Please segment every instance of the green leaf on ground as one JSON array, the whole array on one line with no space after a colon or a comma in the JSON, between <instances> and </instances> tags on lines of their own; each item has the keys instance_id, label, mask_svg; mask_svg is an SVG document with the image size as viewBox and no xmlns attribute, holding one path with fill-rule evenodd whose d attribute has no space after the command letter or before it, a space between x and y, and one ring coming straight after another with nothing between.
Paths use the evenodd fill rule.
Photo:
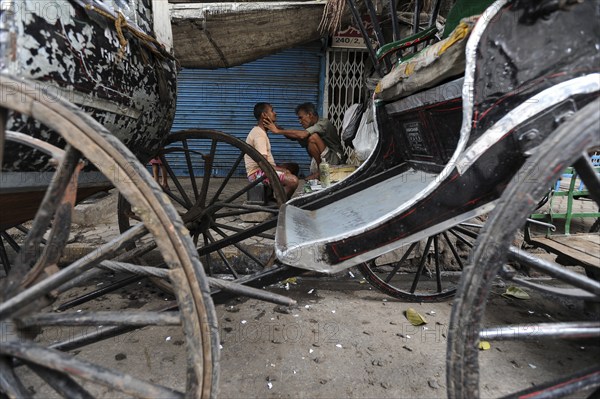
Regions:
<instances>
[{"instance_id":1,"label":"green leaf on ground","mask_svg":"<svg viewBox=\"0 0 600 399\"><path fill-rule=\"evenodd\" d=\"M514 286L511 286L507 287L506 292L502 295L505 296L511 296L516 298L519 299L525 300L530 299L530 297L528 293L522 289Z\"/></svg>"},{"instance_id":2,"label":"green leaf on ground","mask_svg":"<svg viewBox=\"0 0 600 399\"><path fill-rule=\"evenodd\" d=\"M406 311L406 317L410 322L412 325L416 326L420 325L425 324L427 323L426 319L415 310L412 308L408 308Z\"/></svg>"}]
</instances>

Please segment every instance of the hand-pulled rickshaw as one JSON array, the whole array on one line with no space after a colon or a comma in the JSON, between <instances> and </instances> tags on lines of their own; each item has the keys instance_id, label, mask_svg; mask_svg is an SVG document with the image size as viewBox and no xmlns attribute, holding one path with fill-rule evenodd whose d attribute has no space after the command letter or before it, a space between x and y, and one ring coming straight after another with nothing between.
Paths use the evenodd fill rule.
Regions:
<instances>
[{"instance_id":1,"label":"hand-pulled rickshaw","mask_svg":"<svg viewBox=\"0 0 600 399\"><path fill-rule=\"evenodd\" d=\"M284 193L271 167L250 146L218 131L193 130L168 135L174 112L176 61L152 35L150 7L142 1L133 13L137 22L94 1L71 0L60 24L45 15L2 10L1 136L2 140L2 239L19 250L13 263L3 254L1 321L12 333L0 346L0 390L10 397L28 396L21 379L24 368L38 375L54 390L66 397L90 397L84 379L133 396L215 396L218 382L218 333L213 303L229 295L246 295L289 305L295 301L256 288L310 270L333 274L355 265L373 285L394 296L413 301L443 300L456 294L448 342L448 394L452 397L479 396L478 343L480 339L598 338L599 322L575 320L519 326L484 327L485 304L496 276L572 300L600 302L600 286L593 270L587 276L513 246L516 235L564 169L571 165L585 185L587 198L600 205L600 179L587 153L600 144L599 1L495 1L479 17L463 19L450 36L409 57L408 50L432 38L433 28L371 51L372 62L383 76L373 91L370 103L379 139L372 154L350 177L321 191L284 202ZM142 327L180 329L184 338L186 381L174 387L167 381L152 381L77 358L72 350ZM78 312L66 306L56 312L47 305L58 298L80 295L78 284L95 280L103 270L128 272L132 281L147 275L168 288L175 297L161 308ZM108 186L119 190L119 236L69 264L56 268L69 237L70 213L76 202ZM525 395L562 395L600 385L600 364L525 391ZM112 326L95 334L53 343L35 339L43 327L100 325ZM265 178L239 185L231 184L245 154L264 166ZM513 266L524 265L554 277L569 288L549 287L520 278ZM170 177L169 188L161 189L141 164L158 155ZM249 203L245 195L268 177L275 202ZM232 246L259 266L245 275L229 261L225 249ZM236 162L217 179L212 179L218 152L224 149ZM253 237L265 238L267 245L259 255L245 249L243 242ZM172 155L179 154L188 171L185 179L175 175ZM453 263L461 273L458 286L448 279L444 262ZM7 232L12 227L27 231L20 246ZM388 265L377 261L387 254L400 248L399 259ZM160 255L154 264L142 256L156 250ZM472 222L476 218L491 213L484 224ZM224 272L216 273L215 259L220 259ZM196 173L195 163L203 164L203 174ZM468 261L461 253L473 249ZM237 217L245 223L231 227ZM21 225L32 218L27 230Z\"/></svg>"}]
</instances>

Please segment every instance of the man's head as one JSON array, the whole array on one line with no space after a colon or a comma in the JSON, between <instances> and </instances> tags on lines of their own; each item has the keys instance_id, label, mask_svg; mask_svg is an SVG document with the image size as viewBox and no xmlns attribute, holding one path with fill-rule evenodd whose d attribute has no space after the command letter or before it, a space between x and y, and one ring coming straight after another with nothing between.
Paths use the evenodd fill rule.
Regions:
<instances>
[{"instance_id":1,"label":"man's head","mask_svg":"<svg viewBox=\"0 0 600 399\"><path fill-rule=\"evenodd\" d=\"M304 103L297 106L295 111L299 121L303 128L305 129L316 124L319 119L318 113L314 104L309 102L308 103Z\"/></svg>"},{"instance_id":2,"label":"man's head","mask_svg":"<svg viewBox=\"0 0 600 399\"><path fill-rule=\"evenodd\" d=\"M270 119L274 123L276 119L276 113L270 103L261 102L254 105L254 116L259 123L261 120Z\"/></svg>"}]
</instances>

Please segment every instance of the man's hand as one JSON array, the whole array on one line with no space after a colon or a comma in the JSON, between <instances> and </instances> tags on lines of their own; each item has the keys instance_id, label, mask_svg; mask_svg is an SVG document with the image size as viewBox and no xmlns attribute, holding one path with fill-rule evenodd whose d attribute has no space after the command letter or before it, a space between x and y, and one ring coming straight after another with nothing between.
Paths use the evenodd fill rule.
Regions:
<instances>
[{"instance_id":1,"label":"man's hand","mask_svg":"<svg viewBox=\"0 0 600 399\"><path fill-rule=\"evenodd\" d=\"M269 118L265 118L263 123L265 128L277 134L281 132L281 129Z\"/></svg>"}]
</instances>

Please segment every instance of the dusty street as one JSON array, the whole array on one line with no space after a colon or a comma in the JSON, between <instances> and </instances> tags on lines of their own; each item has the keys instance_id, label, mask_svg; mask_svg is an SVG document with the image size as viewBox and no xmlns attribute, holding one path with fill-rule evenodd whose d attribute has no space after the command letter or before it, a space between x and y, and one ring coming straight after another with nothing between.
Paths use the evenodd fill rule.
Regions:
<instances>
[{"instance_id":1,"label":"dusty street","mask_svg":"<svg viewBox=\"0 0 600 399\"><path fill-rule=\"evenodd\" d=\"M446 398L446 347L452 301L437 303L407 303L388 297L370 286L354 268L334 276L321 276L311 273L266 288L271 291L294 298L298 303L296 307L288 308L252 299L234 299L217 307L221 348L219 398ZM574 342L534 339L526 342L492 341L490 349L478 352L482 375L481 392L483 397L497 397L514 391L515 386L524 388L594 363L600 356L600 339ZM76 357L180 390L185 390L186 345L180 327L146 327L70 351ZM497 279L488 309L486 325L593 319L599 317L589 313L582 303L563 302L526 289L532 298L525 300L504 296L507 286ZM155 309L176 304L174 298L146 280L142 280L83 304L73 306L69 311ZM67 342L90 332L103 331L107 326L96 325L83 328L44 328L36 340L47 343ZM76 251L79 245L94 245L117 233L112 216L105 225L84 228L72 234L79 237L70 249ZM47 309L54 309L71 299L122 279L122 275L107 272L68 297L61 297ZM26 386L35 397L45 398L56 397L55 392L22 366L19 372ZM404 315L408 308L413 308L427 320L426 324L414 327ZM84 384L97 397L116 397L106 388L98 385ZM532 276L536 282L553 285L555 281ZM588 397L582 394L572 397Z\"/></svg>"},{"instance_id":2,"label":"dusty street","mask_svg":"<svg viewBox=\"0 0 600 399\"><path fill-rule=\"evenodd\" d=\"M298 300L298 306L291 309L255 300L235 299L217 307L221 344L220 398L446 398L445 357L451 302L428 304L405 303L389 298L373 289L356 273L332 277L300 277L288 284L277 284L269 289ZM526 387L547 376L558 376L579 366L589 364L600 356L599 342L555 342L536 340L525 343L491 342L491 349L480 352L480 363L483 371L482 396L497 397L516 386ZM153 327L134 331L75 350L78 358L85 359L138 376L151 376L151 381L184 389L185 346L180 331L173 327ZM559 322L571 313L581 313L582 307L561 303L535 294L528 300L503 297L504 287L499 283L492 300L489 324L501 322L524 323L547 319ZM140 282L75 308L74 310L152 308L169 302L173 298L147 283ZM36 397L55 397L54 393L36 377L30 376L23 370L24 382ZM78 337L83 331L46 328L39 340L54 341ZM409 323L404 314L410 306L426 318L427 324L416 327ZM85 386L100 397L115 397L101 386Z\"/></svg>"},{"instance_id":3,"label":"dusty street","mask_svg":"<svg viewBox=\"0 0 600 399\"><path fill-rule=\"evenodd\" d=\"M354 397L359 398L446 398L445 353L451 302L428 304L410 304L391 299L370 288L357 273L354 278L346 274L340 279L299 278L296 284L290 284L289 291L279 288L275 290L297 299L300 305L289 313L280 307L255 301L233 301L230 305L218 307L222 342L221 379L221 397L324 398ZM492 349L480 352L480 361L483 373L482 396L497 397L517 386L526 387L549 375L559 376L579 364L585 364L600 356L599 343L559 343L537 340L526 344L505 342L492 343ZM571 304L563 305L535 294L528 301L500 296L506 289L500 285L495 290L489 322L529 323L542 319L562 320L569 312L582 311ZM404 313L411 306L427 319L427 324L417 327L408 322Z\"/></svg>"}]
</instances>

